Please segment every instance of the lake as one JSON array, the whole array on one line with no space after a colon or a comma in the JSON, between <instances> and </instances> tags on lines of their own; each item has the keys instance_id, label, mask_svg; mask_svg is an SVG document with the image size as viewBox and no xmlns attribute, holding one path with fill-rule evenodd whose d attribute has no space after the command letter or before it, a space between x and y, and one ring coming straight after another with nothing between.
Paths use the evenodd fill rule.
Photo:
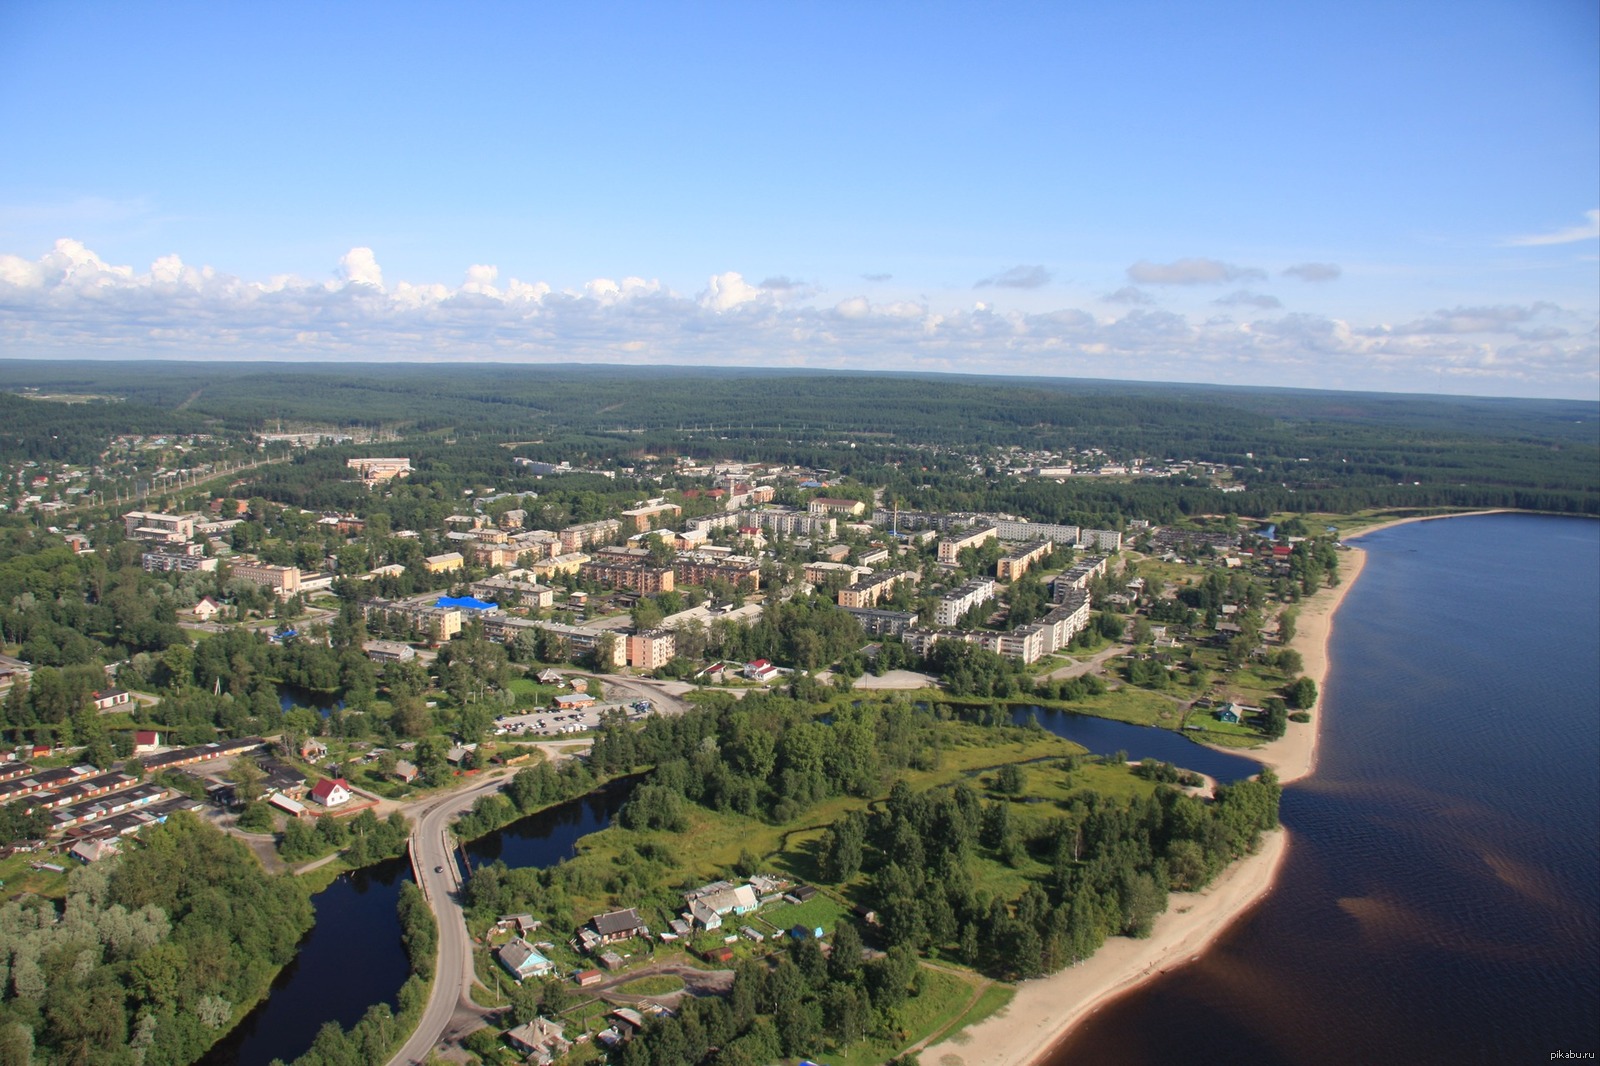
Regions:
<instances>
[{"instance_id":1,"label":"lake","mask_svg":"<svg viewBox=\"0 0 1600 1066\"><path fill-rule=\"evenodd\" d=\"M1338 1066L1353 1063L1546 1063L1556 1051L1600 1051L1600 522L1496 514L1405 525L1360 539L1368 564L1336 618L1317 773L1286 789L1281 812L1293 842L1277 889L1197 961L1103 1008L1047 1059L1048 1064Z\"/></svg>"}]
</instances>

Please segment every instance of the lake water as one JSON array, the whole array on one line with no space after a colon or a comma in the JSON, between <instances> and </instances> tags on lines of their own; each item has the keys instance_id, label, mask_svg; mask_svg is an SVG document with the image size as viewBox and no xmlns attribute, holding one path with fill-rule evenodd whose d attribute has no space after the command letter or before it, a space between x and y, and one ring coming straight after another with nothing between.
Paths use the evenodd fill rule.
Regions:
<instances>
[{"instance_id":1,"label":"lake water","mask_svg":"<svg viewBox=\"0 0 1600 1066\"><path fill-rule=\"evenodd\" d=\"M1286 790L1281 814L1294 840L1277 889L1198 961L1102 1009L1047 1060L1048 1064L1334 1066L1356 1063L1544 1063L1563 1050L1600 1054L1600 584L1600 522L1505 514L1399 526L1361 539L1369 562L1336 619L1318 773Z\"/></svg>"},{"instance_id":2,"label":"lake water","mask_svg":"<svg viewBox=\"0 0 1600 1066\"><path fill-rule=\"evenodd\" d=\"M1125 753L1130 761L1153 759L1210 776L1220 783L1232 783L1260 772L1261 765L1252 759L1202 746L1173 731L1118 722L1055 709L1022 706L1013 712L1012 721L1019 726L1034 719L1049 732L1083 746L1095 755L1110 755L1120 751Z\"/></svg>"}]
</instances>

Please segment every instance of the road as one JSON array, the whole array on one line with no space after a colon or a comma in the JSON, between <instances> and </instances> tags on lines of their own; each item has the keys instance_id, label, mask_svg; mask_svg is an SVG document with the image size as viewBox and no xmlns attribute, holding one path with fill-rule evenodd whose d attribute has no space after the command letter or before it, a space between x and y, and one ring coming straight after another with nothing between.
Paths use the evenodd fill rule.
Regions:
<instances>
[{"instance_id":1,"label":"road","mask_svg":"<svg viewBox=\"0 0 1600 1066\"><path fill-rule=\"evenodd\" d=\"M480 796L501 789L512 773L505 769L463 790L451 793L412 811L414 825L411 841L415 873L433 911L438 928L438 943L433 991L415 1032L390 1062L390 1066L411 1066L425 1062L436 1045L446 1036L460 1007L479 1014L469 995L474 980L471 944L462 909L463 884L449 827L456 818L470 809Z\"/></svg>"}]
</instances>

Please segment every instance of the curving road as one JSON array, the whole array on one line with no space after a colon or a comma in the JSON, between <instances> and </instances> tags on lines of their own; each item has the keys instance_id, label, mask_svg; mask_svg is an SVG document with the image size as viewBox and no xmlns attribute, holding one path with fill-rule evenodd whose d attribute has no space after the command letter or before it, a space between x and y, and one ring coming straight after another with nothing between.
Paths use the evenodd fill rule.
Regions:
<instances>
[{"instance_id":1,"label":"curving road","mask_svg":"<svg viewBox=\"0 0 1600 1066\"><path fill-rule=\"evenodd\" d=\"M470 809L479 796L501 789L509 778L510 771L501 771L462 791L450 793L412 812L415 820L410 843L413 866L418 882L430 904L439 930L434 981L430 998L415 1032L390 1061L390 1066L411 1066L423 1063L449 1029L459 1007L480 1014L469 995L474 978L471 947L461 902L463 885L449 827L456 818Z\"/></svg>"}]
</instances>

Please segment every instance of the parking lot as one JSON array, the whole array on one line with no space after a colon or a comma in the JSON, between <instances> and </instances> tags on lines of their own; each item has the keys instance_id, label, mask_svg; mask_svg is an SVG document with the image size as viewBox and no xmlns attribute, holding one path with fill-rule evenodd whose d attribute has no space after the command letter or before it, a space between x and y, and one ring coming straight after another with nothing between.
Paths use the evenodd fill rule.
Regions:
<instances>
[{"instance_id":1,"label":"parking lot","mask_svg":"<svg viewBox=\"0 0 1600 1066\"><path fill-rule=\"evenodd\" d=\"M636 704L620 703L601 703L585 709L569 711L540 711L497 718L495 732L496 736L556 736L583 732L597 728L602 714L620 709L632 720L643 719L649 711L640 711Z\"/></svg>"}]
</instances>

